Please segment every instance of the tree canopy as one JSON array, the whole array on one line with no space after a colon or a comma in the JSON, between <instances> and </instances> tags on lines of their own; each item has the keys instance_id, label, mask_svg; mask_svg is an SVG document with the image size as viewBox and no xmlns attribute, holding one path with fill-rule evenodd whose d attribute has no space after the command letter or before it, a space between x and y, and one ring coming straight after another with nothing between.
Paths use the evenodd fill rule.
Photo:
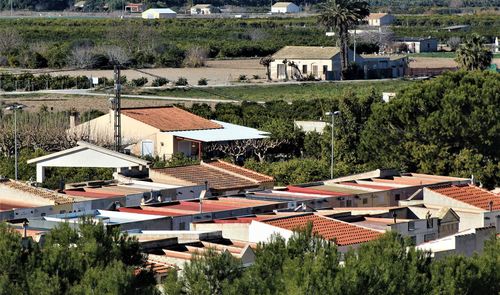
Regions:
<instances>
[{"instance_id":1,"label":"tree canopy","mask_svg":"<svg viewBox=\"0 0 500 295\"><path fill-rule=\"evenodd\" d=\"M134 270L142 268L146 259L140 251L139 243L135 240L120 232L118 228L107 228L101 223L95 223L89 220L84 220L78 228L72 228L68 223L63 223L48 233L42 246L34 242L28 243L24 242L20 234L2 222L0 226L0 294L135 294L143 292L150 294L156 294L155 280L150 272L142 269L137 275Z\"/></svg>"}]
</instances>

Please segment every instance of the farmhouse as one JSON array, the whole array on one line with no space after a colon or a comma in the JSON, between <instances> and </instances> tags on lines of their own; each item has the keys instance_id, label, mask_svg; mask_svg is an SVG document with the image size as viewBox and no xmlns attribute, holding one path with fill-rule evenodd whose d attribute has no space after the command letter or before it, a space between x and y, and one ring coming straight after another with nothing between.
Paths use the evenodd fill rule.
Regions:
<instances>
[{"instance_id":1,"label":"farmhouse","mask_svg":"<svg viewBox=\"0 0 500 295\"><path fill-rule=\"evenodd\" d=\"M271 64L271 77L275 80L302 80L306 78L312 78L320 80L340 80L341 74L341 60L340 49L336 47L289 46L286 46L273 55L274 60ZM407 56L361 55L355 54L352 50L348 50L348 63L357 63L359 72L355 74L361 79L392 78L404 76L407 65Z\"/></svg>"},{"instance_id":2,"label":"farmhouse","mask_svg":"<svg viewBox=\"0 0 500 295\"><path fill-rule=\"evenodd\" d=\"M145 19L151 19L170 18L176 18L176 12L170 9L166 8L158 9L156 8L152 9L154 8L146 10L142 14L142 18Z\"/></svg>"},{"instance_id":3,"label":"farmhouse","mask_svg":"<svg viewBox=\"0 0 500 295\"><path fill-rule=\"evenodd\" d=\"M124 7L126 12L135 13L141 13L144 11L144 7L145 8L143 3L129 3Z\"/></svg>"},{"instance_id":4,"label":"farmhouse","mask_svg":"<svg viewBox=\"0 0 500 295\"><path fill-rule=\"evenodd\" d=\"M291 2L277 2L272 6L271 13L296 13L300 12L300 7Z\"/></svg>"},{"instance_id":5,"label":"farmhouse","mask_svg":"<svg viewBox=\"0 0 500 295\"><path fill-rule=\"evenodd\" d=\"M368 26L377 26L377 27L390 25L392 24L394 20L394 16L390 14L386 13L372 13L367 17L364 19L368 21Z\"/></svg>"},{"instance_id":6,"label":"farmhouse","mask_svg":"<svg viewBox=\"0 0 500 295\"><path fill-rule=\"evenodd\" d=\"M219 121L206 119L198 116L176 107L170 106L163 107L121 108L121 122L122 142L127 145L126 150L133 154L143 156L158 156L164 159L170 159L174 154L181 153L188 157L201 158L202 145L215 142L224 143L240 140L251 139L261 139L267 137L267 133L251 128ZM114 126L113 112L111 109L109 113L81 124L71 127L67 131L69 137L83 138L89 141L104 144L112 142Z\"/></svg>"},{"instance_id":7,"label":"farmhouse","mask_svg":"<svg viewBox=\"0 0 500 295\"><path fill-rule=\"evenodd\" d=\"M220 9L210 4L197 4L193 6L192 6L190 10L191 15L206 15L216 13L220 13Z\"/></svg>"},{"instance_id":8,"label":"farmhouse","mask_svg":"<svg viewBox=\"0 0 500 295\"><path fill-rule=\"evenodd\" d=\"M424 38L416 38L410 37L408 38L400 38L395 40L395 44L403 44L407 46L407 51L410 53L433 52L436 52L438 47L438 39L430 37Z\"/></svg>"}]
</instances>

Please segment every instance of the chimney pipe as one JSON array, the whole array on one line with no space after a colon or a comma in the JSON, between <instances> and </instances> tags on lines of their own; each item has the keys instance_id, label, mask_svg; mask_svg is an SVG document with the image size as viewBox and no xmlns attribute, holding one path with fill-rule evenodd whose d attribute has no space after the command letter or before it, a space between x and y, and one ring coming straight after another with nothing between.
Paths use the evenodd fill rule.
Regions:
<instances>
[{"instance_id":1,"label":"chimney pipe","mask_svg":"<svg viewBox=\"0 0 500 295\"><path fill-rule=\"evenodd\" d=\"M79 116L78 112L72 112L70 115L70 128L74 128L75 126L79 124Z\"/></svg>"},{"instance_id":2,"label":"chimney pipe","mask_svg":"<svg viewBox=\"0 0 500 295\"><path fill-rule=\"evenodd\" d=\"M29 225L28 221L24 221L23 224L23 237L26 238L27 238L27 233L28 223Z\"/></svg>"}]
</instances>

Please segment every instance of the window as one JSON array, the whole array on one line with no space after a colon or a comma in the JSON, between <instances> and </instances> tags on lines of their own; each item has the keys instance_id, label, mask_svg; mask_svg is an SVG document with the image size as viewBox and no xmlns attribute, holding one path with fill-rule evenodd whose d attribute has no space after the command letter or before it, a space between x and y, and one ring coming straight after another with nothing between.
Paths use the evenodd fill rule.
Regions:
<instances>
[{"instance_id":1,"label":"window","mask_svg":"<svg viewBox=\"0 0 500 295\"><path fill-rule=\"evenodd\" d=\"M347 207L352 207L352 200L348 200L346 201Z\"/></svg>"},{"instance_id":2,"label":"window","mask_svg":"<svg viewBox=\"0 0 500 295\"><path fill-rule=\"evenodd\" d=\"M179 226L179 230L185 230L185 222L180 222Z\"/></svg>"},{"instance_id":3,"label":"window","mask_svg":"<svg viewBox=\"0 0 500 295\"><path fill-rule=\"evenodd\" d=\"M429 218L427 218L427 227L428 229L433 228L433 219Z\"/></svg>"},{"instance_id":4,"label":"window","mask_svg":"<svg viewBox=\"0 0 500 295\"><path fill-rule=\"evenodd\" d=\"M368 200L369 199L365 198L363 199L362 200L363 205L364 204L368 204Z\"/></svg>"},{"instance_id":5,"label":"window","mask_svg":"<svg viewBox=\"0 0 500 295\"><path fill-rule=\"evenodd\" d=\"M318 75L318 67L317 65L313 65L312 68L313 76L317 77Z\"/></svg>"},{"instance_id":6,"label":"window","mask_svg":"<svg viewBox=\"0 0 500 295\"><path fill-rule=\"evenodd\" d=\"M409 221L408 224L408 231L412 231L415 230L415 225L414 221Z\"/></svg>"},{"instance_id":7,"label":"window","mask_svg":"<svg viewBox=\"0 0 500 295\"><path fill-rule=\"evenodd\" d=\"M302 68L302 74L307 74L307 65L303 65Z\"/></svg>"},{"instance_id":8,"label":"window","mask_svg":"<svg viewBox=\"0 0 500 295\"><path fill-rule=\"evenodd\" d=\"M435 234L433 233L431 234L425 234L424 237L424 242L427 242L435 239Z\"/></svg>"},{"instance_id":9,"label":"window","mask_svg":"<svg viewBox=\"0 0 500 295\"><path fill-rule=\"evenodd\" d=\"M323 65L323 74L326 74L328 70L328 66L327 65Z\"/></svg>"},{"instance_id":10,"label":"window","mask_svg":"<svg viewBox=\"0 0 500 295\"><path fill-rule=\"evenodd\" d=\"M398 201L400 200L400 194L395 194L395 200Z\"/></svg>"}]
</instances>

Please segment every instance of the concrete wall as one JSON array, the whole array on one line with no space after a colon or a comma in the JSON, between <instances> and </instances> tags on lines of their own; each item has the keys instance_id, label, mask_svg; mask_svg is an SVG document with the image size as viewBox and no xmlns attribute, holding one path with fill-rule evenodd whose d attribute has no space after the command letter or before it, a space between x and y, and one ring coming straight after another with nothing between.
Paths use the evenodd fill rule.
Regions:
<instances>
[{"instance_id":1,"label":"concrete wall","mask_svg":"<svg viewBox=\"0 0 500 295\"><path fill-rule=\"evenodd\" d=\"M249 231L249 242L257 243L262 242L268 242L273 235L279 235L287 240L292 236L293 232L289 230L284 229L256 221L252 221L249 226L248 233Z\"/></svg>"},{"instance_id":2,"label":"concrete wall","mask_svg":"<svg viewBox=\"0 0 500 295\"><path fill-rule=\"evenodd\" d=\"M457 254L462 254L466 256L471 256L475 253L480 253L483 251L485 242L493 237L495 232L495 228L481 228L476 230L475 234L471 234L456 236L455 241L455 249Z\"/></svg>"},{"instance_id":3,"label":"concrete wall","mask_svg":"<svg viewBox=\"0 0 500 295\"><path fill-rule=\"evenodd\" d=\"M246 223L191 223L190 230L199 231L222 231L222 236L227 239L245 241L249 241L249 228L250 224Z\"/></svg>"},{"instance_id":4,"label":"concrete wall","mask_svg":"<svg viewBox=\"0 0 500 295\"><path fill-rule=\"evenodd\" d=\"M303 131L307 133L310 132L316 132L322 134L324 130L328 124L328 122L318 121L294 121L295 125Z\"/></svg>"}]
</instances>

